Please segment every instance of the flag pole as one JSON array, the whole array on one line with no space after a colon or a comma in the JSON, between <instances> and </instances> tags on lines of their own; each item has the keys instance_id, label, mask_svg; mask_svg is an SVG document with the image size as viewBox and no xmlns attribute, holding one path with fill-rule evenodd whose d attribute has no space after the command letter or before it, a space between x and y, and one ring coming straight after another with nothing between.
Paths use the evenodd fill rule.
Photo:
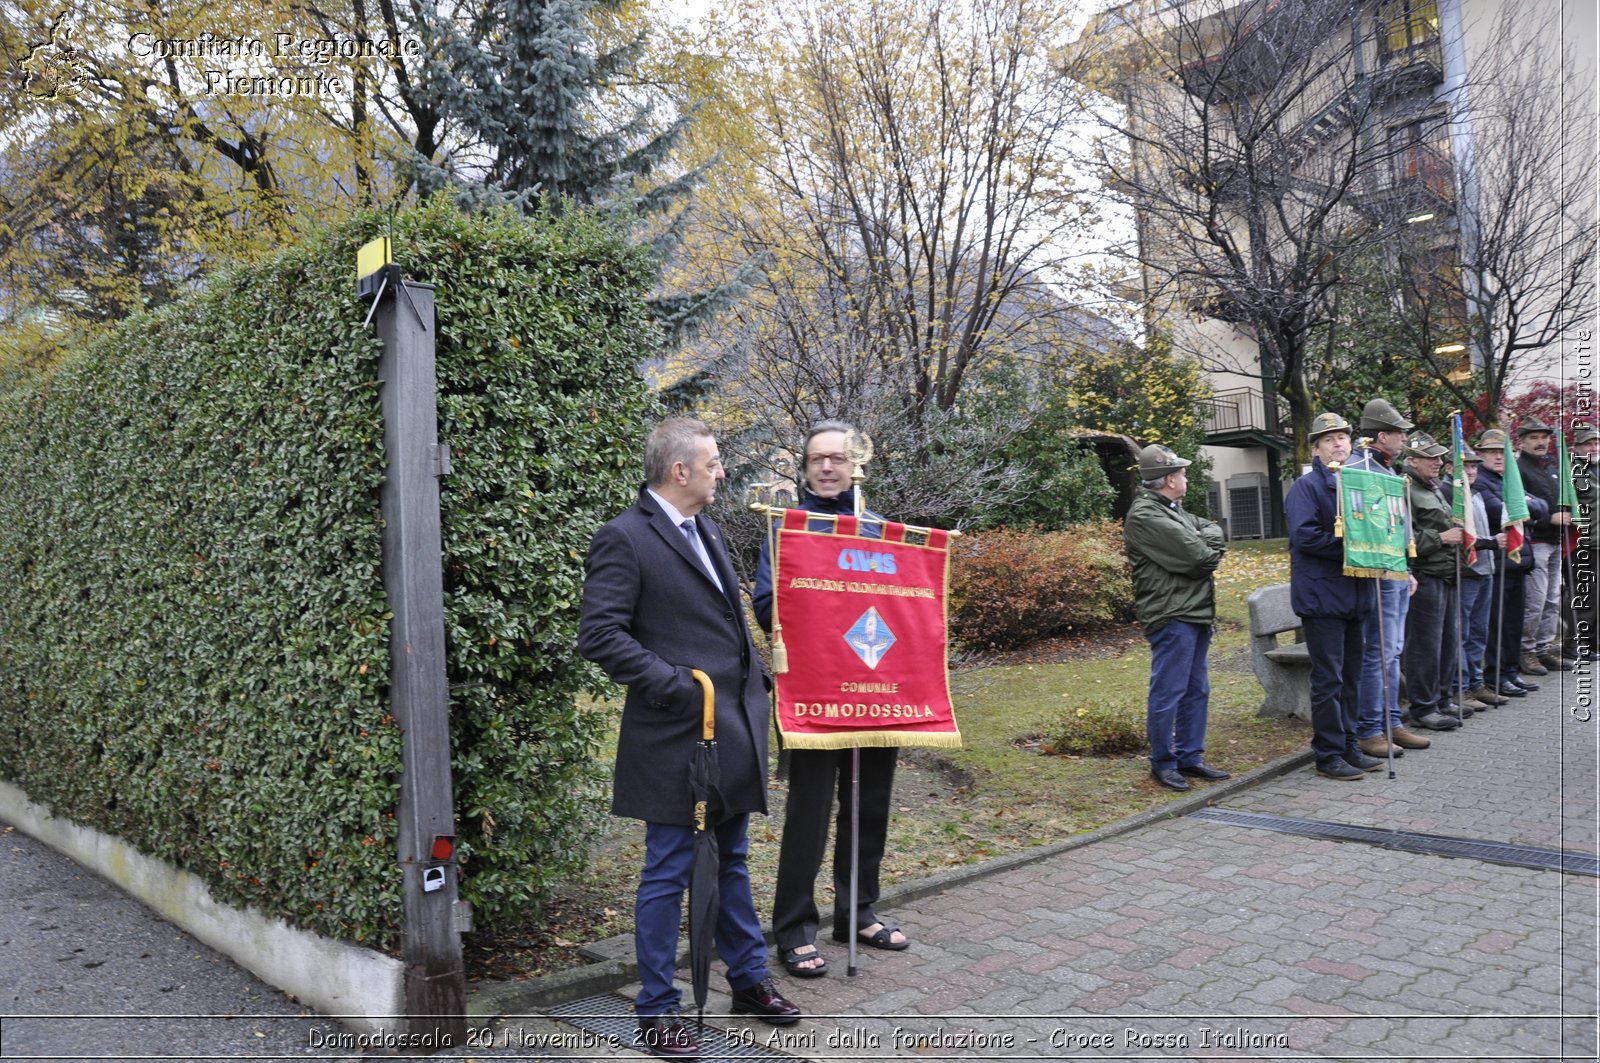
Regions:
<instances>
[{"instance_id":1,"label":"flag pole","mask_svg":"<svg viewBox=\"0 0 1600 1063\"><path fill-rule=\"evenodd\" d=\"M858 928L856 924L859 892L860 814L860 780L861 772L860 745L851 747L851 802L850 817L851 847L848 920L847 977L855 977L857 973ZM847 458L851 461L854 515L859 523L865 509L862 485L866 477L864 467L874 454L871 440L865 433L852 429L846 437Z\"/></svg>"},{"instance_id":2,"label":"flag pole","mask_svg":"<svg viewBox=\"0 0 1600 1063\"><path fill-rule=\"evenodd\" d=\"M1463 581L1462 562L1466 547L1464 530L1463 541L1454 548L1456 637L1457 663L1458 717L1464 725L1467 715L1467 698L1464 626L1462 594ZM1464 529L1471 521L1471 497L1465 470L1463 430L1458 409L1452 416L1453 439L1452 486L1452 512L1457 493L1461 492L1463 510L1460 527ZM1455 475L1458 471L1460 475L1458 482Z\"/></svg>"}]
</instances>

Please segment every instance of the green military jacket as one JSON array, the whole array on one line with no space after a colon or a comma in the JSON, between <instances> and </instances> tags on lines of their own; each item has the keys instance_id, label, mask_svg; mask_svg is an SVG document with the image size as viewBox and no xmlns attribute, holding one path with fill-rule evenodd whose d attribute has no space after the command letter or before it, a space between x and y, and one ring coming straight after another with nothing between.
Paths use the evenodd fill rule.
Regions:
<instances>
[{"instance_id":1,"label":"green military jacket","mask_svg":"<svg viewBox=\"0 0 1600 1063\"><path fill-rule=\"evenodd\" d=\"M1408 466L1405 470L1412 526L1417 555L1411 567L1414 574L1424 574L1451 584L1456 583L1456 558L1461 555L1464 566L1465 560L1458 547L1441 542L1440 533L1457 526L1454 520L1450 493L1444 480L1439 481L1437 487L1432 487Z\"/></svg>"},{"instance_id":2,"label":"green military jacket","mask_svg":"<svg viewBox=\"0 0 1600 1063\"><path fill-rule=\"evenodd\" d=\"M1222 561L1226 543L1219 524L1189 513L1152 490L1141 488L1124 520L1124 542L1132 570L1137 618L1148 636L1172 620L1208 625L1216 619L1214 573Z\"/></svg>"}]
</instances>

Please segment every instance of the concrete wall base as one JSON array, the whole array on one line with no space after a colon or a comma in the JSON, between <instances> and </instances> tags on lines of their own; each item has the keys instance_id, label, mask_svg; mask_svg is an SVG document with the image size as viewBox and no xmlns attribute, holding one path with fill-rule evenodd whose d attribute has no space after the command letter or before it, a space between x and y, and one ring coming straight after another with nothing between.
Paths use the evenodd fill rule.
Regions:
<instances>
[{"instance_id":1,"label":"concrete wall base","mask_svg":"<svg viewBox=\"0 0 1600 1063\"><path fill-rule=\"evenodd\" d=\"M404 967L400 960L369 949L323 937L250 909L240 910L216 901L199 877L144 854L122 840L52 814L16 786L0 780L0 818L117 885L213 949L228 956L262 980L297 997L302 1003L363 1033L404 1032Z\"/></svg>"}]
</instances>

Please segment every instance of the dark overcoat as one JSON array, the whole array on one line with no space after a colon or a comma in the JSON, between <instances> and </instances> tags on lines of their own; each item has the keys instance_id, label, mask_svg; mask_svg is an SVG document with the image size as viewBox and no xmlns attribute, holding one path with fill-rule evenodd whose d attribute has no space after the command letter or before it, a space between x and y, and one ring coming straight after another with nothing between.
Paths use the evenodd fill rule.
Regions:
<instances>
[{"instance_id":1,"label":"dark overcoat","mask_svg":"<svg viewBox=\"0 0 1600 1063\"><path fill-rule=\"evenodd\" d=\"M1313 459L1312 469L1293 483L1285 500L1285 514L1288 527L1291 562L1291 606L1299 617L1358 619L1373 611L1375 596L1367 581L1344 575L1344 543L1334 533L1338 505L1336 477L1318 458Z\"/></svg>"},{"instance_id":2,"label":"dark overcoat","mask_svg":"<svg viewBox=\"0 0 1600 1063\"><path fill-rule=\"evenodd\" d=\"M769 710L766 672L754 648L739 599L739 584L717 525L703 514L695 518L698 531L727 591L718 590L684 535L643 489L637 503L594 533L587 561L578 643L579 652L627 689L620 730L613 788L612 814L651 822L684 825L692 824L688 769L701 733L702 693L690 670L700 668L713 679L724 816L766 811Z\"/></svg>"}]
</instances>

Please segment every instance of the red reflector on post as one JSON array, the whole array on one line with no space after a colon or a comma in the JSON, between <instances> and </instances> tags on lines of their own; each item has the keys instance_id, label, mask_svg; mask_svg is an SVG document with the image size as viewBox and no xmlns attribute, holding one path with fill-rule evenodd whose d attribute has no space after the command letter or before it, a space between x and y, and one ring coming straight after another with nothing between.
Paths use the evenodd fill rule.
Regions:
<instances>
[{"instance_id":1,"label":"red reflector on post","mask_svg":"<svg viewBox=\"0 0 1600 1063\"><path fill-rule=\"evenodd\" d=\"M433 840L431 851L431 859L438 861L446 861L452 858L456 837L447 835L436 835Z\"/></svg>"}]
</instances>

